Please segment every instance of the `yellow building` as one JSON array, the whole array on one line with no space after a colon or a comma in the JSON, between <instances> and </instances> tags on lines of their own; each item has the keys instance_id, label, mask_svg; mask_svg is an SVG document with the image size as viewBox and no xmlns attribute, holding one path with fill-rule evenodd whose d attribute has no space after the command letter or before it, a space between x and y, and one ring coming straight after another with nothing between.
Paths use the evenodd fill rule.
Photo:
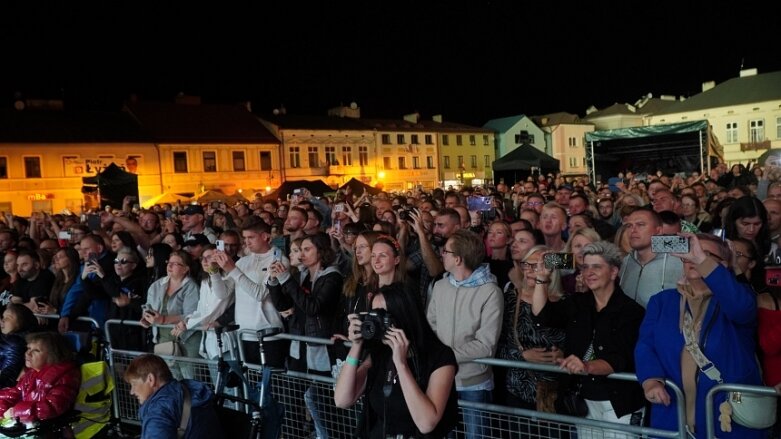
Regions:
<instances>
[{"instance_id":1,"label":"yellow building","mask_svg":"<svg viewBox=\"0 0 781 439\"><path fill-rule=\"evenodd\" d=\"M112 162L130 171L135 170L139 177L139 191L143 194L159 194L160 178L157 150L152 142L144 138L136 122L127 114L115 112L69 112L46 110L7 110L0 113L0 212L11 212L16 215L30 216L32 212L42 212L59 213L66 209L74 213L80 213L85 202L82 178L94 176Z\"/></svg>"},{"instance_id":2,"label":"yellow building","mask_svg":"<svg viewBox=\"0 0 781 439\"><path fill-rule=\"evenodd\" d=\"M495 158L495 134L493 130L448 122L443 122L441 116L436 116L430 126L431 129L438 133L440 145L440 158L441 164L440 179L444 187L465 185L470 186L489 183L493 183L493 176L492 165Z\"/></svg>"}]
</instances>

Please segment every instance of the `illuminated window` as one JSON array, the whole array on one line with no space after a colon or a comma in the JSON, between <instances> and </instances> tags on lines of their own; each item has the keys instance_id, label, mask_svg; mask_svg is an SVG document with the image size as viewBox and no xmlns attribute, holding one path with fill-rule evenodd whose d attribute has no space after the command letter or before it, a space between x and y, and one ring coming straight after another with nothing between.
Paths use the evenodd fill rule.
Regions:
<instances>
[{"instance_id":1,"label":"illuminated window","mask_svg":"<svg viewBox=\"0 0 781 439\"><path fill-rule=\"evenodd\" d=\"M308 146L308 155L309 167L312 168L318 167L319 163L318 151L318 147L314 147L310 146L309 148Z\"/></svg>"},{"instance_id":2,"label":"illuminated window","mask_svg":"<svg viewBox=\"0 0 781 439\"><path fill-rule=\"evenodd\" d=\"M174 173L188 173L187 153L186 151L173 151Z\"/></svg>"},{"instance_id":3,"label":"illuminated window","mask_svg":"<svg viewBox=\"0 0 781 439\"><path fill-rule=\"evenodd\" d=\"M290 147L290 167L293 168L300 168L301 166L300 153L300 147L296 146L294 147Z\"/></svg>"},{"instance_id":4,"label":"illuminated window","mask_svg":"<svg viewBox=\"0 0 781 439\"><path fill-rule=\"evenodd\" d=\"M752 120L748 123L750 123L750 130L749 137L751 142L761 142L765 140L764 125L764 120L760 119L756 120Z\"/></svg>"},{"instance_id":5,"label":"illuminated window","mask_svg":"<svg viewBox=\"0 0 781 439\"><path fill-rule=\"evenodd\" d=\"M204 172L217 172L216 157L216 153L213 151L204 151L202 155L203 155L203 168Z\"/></svg>"},{"instance_id":6,"label":"illuminated window","mask_svg":"<svg viewBox=\"0 0 781 439\"><path fill-rule=\"evenodd\" d=\"M342 158L343 156L342 164L345 166L352 166L352 150L350 146L343 146L342 149Z\"/></svg>"},{"instance_id":7,"label":"illuminated window","mask_svg":"<svg viewBox=\"0 0 781 439\"><path fill-rule=\"evenodd\" d=\"M368 147L366 146L359 146L359 162L360 166L368 166Z\"/></svg>"},{"instance_id":8,"label":"illuminated window","mask_svg":"<svg viewBox=\"0 0 781 439\"><path fill-rule=\"evenodd\" d=\"M738 126L737 122L731 122L726 124L726 143L738 143Z\"/></svg>"},{"instance_id":9,"label":"illuminated window","mask_svg":"<svg viewBox=\"0 0 781 439\"><path fill-rule=\"evenodd\" d=\"M242 172L246 170L245 161L245 156L243 151L233 151L232 154L233 170L238 172Z\"/></svg>"},{"instance_id":10,"label":"illuminated window","mask_svg":"<svg viewBox=\"0 0 781 439\"><path fill-rule=\"evenodd\" d=\"M336 158L336 148L333 146L326 146L325 149L325 158L327 166L336 165L338 164Z\"/></svg>"}]
</instances>

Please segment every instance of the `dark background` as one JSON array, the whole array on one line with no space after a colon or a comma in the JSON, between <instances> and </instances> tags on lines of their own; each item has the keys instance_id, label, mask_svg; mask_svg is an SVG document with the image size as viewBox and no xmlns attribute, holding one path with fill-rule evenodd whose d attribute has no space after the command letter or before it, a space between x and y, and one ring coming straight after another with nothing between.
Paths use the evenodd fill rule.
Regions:
<instances>
[{"instance_id":1,"label":"dark background","mask_svg":"<svg viewBox=\"0 0 781 439\"><path fill-rule=\"evenodd\" d=\"M583 115L590 104L602 109L616 102L633 103L646 93L691 96L701 91L701 82L737 77L740 68L758 68L760 73L781 70L778 25L781 2L734 2L730 4L689 2L605 2L497 1L426 2L418 1L238 2L123 2L84 3L72 1L14 2L0 4L0 33L3 49L0 77L0 107L9 108L16 96L31 98L65 98L67 108L118 108L132 92L145 99L170 99L179 92L202 96L204 102L224 103L251 100L255 112L265 113L284 105L290 114L324 114L328 108L357 101L364 117L398 117L417 110L426 118L441 113L447 121L481 125L491 118L520 114L535 115L561 111Z\"/></svg>"}]
</instances>

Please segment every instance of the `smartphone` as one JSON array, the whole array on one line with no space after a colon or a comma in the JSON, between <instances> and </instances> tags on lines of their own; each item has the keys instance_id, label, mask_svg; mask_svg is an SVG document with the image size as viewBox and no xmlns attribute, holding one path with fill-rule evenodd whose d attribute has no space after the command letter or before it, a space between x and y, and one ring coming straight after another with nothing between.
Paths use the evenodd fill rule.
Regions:
<instances>
[{"instance_id":1,"label":"smartphone","mask_svg":"<svg viewBox=\"0 0 781 439\"><path fill-rule=\"evenodd\" d=\"M273 258L274 262L278 262L281 261L281 252L279 248L275 247L274 246L273 253Z\"/></svg>"},{"instance_id":2,"label":"smartphone","mask_svg":"<svg viewBox=\"0 0 781 439\"><path fill-rule=\"evenodd\" d=\"M95 214L92 214L88 216L87 220L87 224L90 230L93 231L99 230L101 226L101 223L100 216Z\"/></svg>"},{"instance_id":3,"label":"smartphone","mask_svg":"<svg viewBox=\"0 0 781 439\"><path fill-rule=\"evenodd\" d=\"M71 233L68 231L60 231L58 234L58 239L61 240L69 241L71 238Z\"/></svg>"},{"instance_id":4,"label":"smartphone","mask_svg":"<svg viewBox=\"0 0 781 439\"><path fill-rule=\"evenodd\" d=\"M688 253L690 248L689 244L689 240L687 237L675 235L653 235L651 238L651 242L652 252L657 253Z\"/></svg>"},{"instance_id":5,"label":"smartphone","mask_svg":"<svg viewBox=\"0 0 781 439\"><path fill-rule=\"evenodd\" d=\"M574 269L574 257L572 253L546 253L543 259L545 267L549 269Z\"/></svg>"},{"instance_id":6,"label":"smartphone","mask_svg":"<svg viewBox=\"0 0 781 439\"><path fill-rule=\"evenodd\" d=\"M40 306L47 305L49 302L48 298L44 297L35 297L35 302Z\"/></svg>"},{"instance_id":7,"label":"smartphone","mask_svg":"<svg viewBox=\"0 0 781 439\"><path fill-rule=\"evenodd\" d=\"M493 197L487 196L472 196L467 199L467 206L468 210L473 211L486 211L491 210L493 202Z\"/></svg>"},{"instance_id":8,"label":"smartphone","mask_svg":"<svg viewBox=\"0 0 781 439\"><path fill-rule=\"evenodd\" d=\"M151 306L151 305L145 303L141 305L142 312L154 312L154 311Z\"/></svg>"},{"instance_id":9,"label":"smartphone","mask_svg":"<svg viewBox=\"0 0 781 439\"><path fill-rule=\"evenodd\" d=\"M298 189L294 189L293 192L294 195L299 195L303 193L303 189L299 188Z\"/></svg>"},{"instance_id":10,"label":"smartphone","mask_svg":"<svg viewBox=\"0 0 781 439\"><path fill-rule=\"evenodd\" d=\"M339 203L334 206L334 210L337 214L338 213L344 212L345 208L344 204L343 203Z\"/></svg>"},{"instance_id":11,"label":"smartphone","mask_svg":"<svg viewBox=\"0 0 781 439\"><path fill-rule=\"evenodd\" d=\"M88 255L87 265L88 264L96 264L98 259L98 255L96 253L92 252Z\"/></svg>"},{"instance_id":12,"label":"smartphone","mask_svg":"<svg viewBox=\"0 0 781 439\"><path fill-rule=\"evenodd\" d=\"M225 251L225 244L223 240L217 240L215 244L216 244L216 249L219 251Z\"/></svg>"}]
</instances>

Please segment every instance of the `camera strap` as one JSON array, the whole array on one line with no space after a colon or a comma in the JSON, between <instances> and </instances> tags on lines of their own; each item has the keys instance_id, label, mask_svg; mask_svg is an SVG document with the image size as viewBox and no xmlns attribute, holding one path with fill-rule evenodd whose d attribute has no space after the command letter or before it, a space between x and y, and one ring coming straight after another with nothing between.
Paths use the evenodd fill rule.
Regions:
<instances>
[{"instance_id":1,"label":"camera strap","mask_svg":"<svg viewBox=\"0 0 781 439\"><path fill-rule=\"evenodd\" d=\"M397 380L397 370L391 354L391 356L388 359L386 366L385 379L383 386L383 394L385 398L388 398L392 392L393 384L395 384Z\"/></svg>"}]
</instances>

